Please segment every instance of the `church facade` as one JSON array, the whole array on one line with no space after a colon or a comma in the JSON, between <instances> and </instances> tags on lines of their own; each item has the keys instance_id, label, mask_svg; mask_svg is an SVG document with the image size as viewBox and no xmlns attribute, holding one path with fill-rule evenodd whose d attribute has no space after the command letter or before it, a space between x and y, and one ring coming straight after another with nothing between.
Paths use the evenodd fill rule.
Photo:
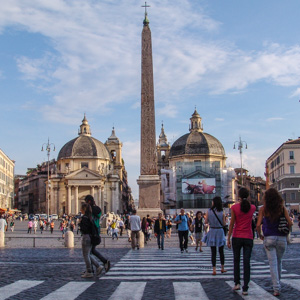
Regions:
<instances>
[{"instance_id":1,"label":"church facade","mask_svg":"<svg viewBox=\"0 0 300 300\"><path fill-rule=\"evenodd\" d=\"M167 212L176 209L184 208L189 209L207 208L211 206L211 200L216 196L221 196L224 201L234 201L235 195L234 191L235 187L235 173L233 168L226 168L226 155L223 146L218 139L207 133L203 132L202 119L196 109L190 119L189 133L182 136L175 141L172 146L168 142L163 125L157 146L158 167L161 178L161 207Z\"/></svg>"},{"instance_id":2,"label":"church facade","mask_svg":"<svg viewBox=\"0 0 300 300\"><path fill-rule=\"evenodd\" d=\"M122 144L115 134L114 127L111 135L104 144L98 140L92 137L90 126L84 115L77 137L66 143L61 149L57 158L56 170L52 172L47 187L50 193L50 204L49 202L50 213L74 215L78 213L86 195L90 194L94 197L96 204L100 206L104 213L111 212L117 213L127 211L130 205L128 195L124 195L124 186L123 177L125 169L122 157ZM121 200L127 198L127 203Z\"/></svg>"}]
</instances>

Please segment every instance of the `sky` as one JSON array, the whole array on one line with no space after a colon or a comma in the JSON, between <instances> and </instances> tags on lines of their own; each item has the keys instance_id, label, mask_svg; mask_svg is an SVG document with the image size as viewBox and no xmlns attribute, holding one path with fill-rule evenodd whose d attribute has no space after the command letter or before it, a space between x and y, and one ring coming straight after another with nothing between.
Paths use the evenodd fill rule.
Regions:
<instances>
[{"instance_id":1,"label":"sky","mask_svg":"<svg viewBox=\"0 0 300 300\"><path fill-rule=\"evenodd\" d=\"M91 128L93 137L104 143L111 134L112 126L123 145L123 156L134 198L138 198L138 187L136 183L140 168L141 37L144 15L143 1L79 0L9 0L0 0L0 93L1 115L0 148L15 162L15 174L25 174L27 169L47 160L47 152L41 152L42 145L48 140L56 146L56 151L51 151L50 159L56 158L63 145L76 136L85 112ZM227 157L227 166L240 167L239 151L233 148L234 142L240 138L247 143L247 149L243 149L243 165L253 176L264 176L265 161L283 142L299 137L300 61L300 21L299 14L300 4L298 0L254 0L250 1L232 0L162 0L147 1L152 38L157 140L162 122L170 144L189 131L189 120L196 106L201 117L204 131L216 137L223 144Z\"/></svg>"}]
</instances>

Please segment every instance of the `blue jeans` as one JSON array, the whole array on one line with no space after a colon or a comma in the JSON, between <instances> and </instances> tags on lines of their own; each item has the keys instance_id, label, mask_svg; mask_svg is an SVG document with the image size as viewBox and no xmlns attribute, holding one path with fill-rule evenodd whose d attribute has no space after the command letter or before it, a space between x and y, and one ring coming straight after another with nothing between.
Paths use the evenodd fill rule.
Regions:
<instances>
[{"instance_id":1,"label":"blue jeans","mask_svg":"<svg viewBox=\"0 0 300 300\"><path fill-rule=\"evenodd\" d=\"M282 267L282 258L285 252L287 245L287 237L285 236L268 236L264 237L264 247L269 261L271 277L274 291L279 292L281 287L280 284L281 273Z\"/></svg>"},{"instance_id":2,"label":"blue jeans","mask_svg":"<svg viewBox=\"0 0 300 300\"><path fill-rule=\"evenodd\" d=\"M243 248L243 265L244 277L243 275L244 280L243 291L248 291L248 285L250 281L250 262L253 245L253 241L252 239L240 238L232 238L232 245L234 257L234 280L235 284L240 284L240 260L241 248Z\"/></svg>"},{"instance_id":3,"label":"blue jeans","mask_svg":"<svg viewBox=\"0 0 300 300\"><path fill-rule=\"evenodd\" d=\"M158 247L164 249L164 231L162 230L160 230L160 232L157 236L157 241Z\"/></svg>"}]
</instances>

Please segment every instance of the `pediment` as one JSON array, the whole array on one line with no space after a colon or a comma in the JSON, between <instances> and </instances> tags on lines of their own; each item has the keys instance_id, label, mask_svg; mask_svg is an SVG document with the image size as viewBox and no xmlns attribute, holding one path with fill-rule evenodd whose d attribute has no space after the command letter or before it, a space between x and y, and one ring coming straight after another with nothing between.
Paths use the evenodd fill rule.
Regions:
<instances>
[{"instance_id":1,"label":"pediment","mask_svg":"<svg viewBox=\"0 0 300 300\"><path fill-rule=\"evenodd\" d=\"M104 176L89 169L85 167L72 173L67 175L65 178L69 180L96 180L103 179L104 177Z\"/></svg>"},{"instance_id":2,"label":"pediment","mask_svg":"<svg viewBox=\"0 0 300 300\"><path fill-rule=\"evenodd\" d=\"M210 174L201 170L197 170L195 171L185 175L185 178L210 178L215 177L215 174Z\"/></svg>"}]
</instances>

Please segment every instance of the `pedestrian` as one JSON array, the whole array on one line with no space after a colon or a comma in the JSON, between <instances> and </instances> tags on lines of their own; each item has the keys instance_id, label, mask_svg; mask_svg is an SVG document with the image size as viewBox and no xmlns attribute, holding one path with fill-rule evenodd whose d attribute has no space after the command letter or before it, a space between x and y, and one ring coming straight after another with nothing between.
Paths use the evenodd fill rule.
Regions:
<instances>
[{"instance_id":1,"label":"pedestrian","mask_svg":"<svg viewBox=\"0 0 300 300\"><path fill-rule=\"evenodd\" d=\"M26 232L31 234L32 230L32 228L33 224L31 220L29 220L28 225L28 232Z\"/></svg>"},{"instance_id":2,"label":"pedestrian","mask_svg":"<svg viewBox=\"0 0 300 300\"><path fill-rule=\"evenodd\" d=\"M187 216L189 221L190 227L189 225L189 230L188 235L191 241L191 245L195 245L196 244L194 238L193 234L194 230L193 226L192 225L192 221L193 221L190 215L190 213L186 213Z\"/></svg>"},{"instance_id":3,"label":"pedestrian","mask_svg":"<svg viewBox=\"0 0 300 300\"><path fill-rule=\"evenodd\" d=\"M217 196L213 198L212 207L207 211L205 219L205 224L210 226L210 228L208 232L205 236L202 241L211 248L211 259L213 270L212 275L216 275L216 264L217 246L218 248L220 257L221 265L221 273L225 273L226 271L224 268L225 259L224 252L224 246L226 242L224 231L223 227L225 226L225 217L222 206L222 202L221 197Z\"/></svg>"},{"instance_id":4,"label":"pedestrian","mask_svg":"<svg viewBox=\"0 0 300 300\"><path fill-rule=\"evenodd\" d=\"M193 221L192 224L194 227L196 241L196 245L195 249L197 252L198 248L198 245L200 245L199 250L201 252L203 252L202 247L202 239L203 235L204 221L202 216L202 212L200 211L199 210L196 214L196 216Z\"/></svg>"},{"instance_id":5,"label":"pedestrian","mask_svg":"<svg viewBox=\"0 0 300 300\"><path fill-rule=\"evenodd\" d=\"M144 235L145 244L147 244L148 238L149 225L147 221L146 217L143 217L141 225L141 229Z\"/></svg>"},{"instance_id":6,"label":"pedestrian","mask_svg":"<svg viewBox=\"0 0 300 300\"><path fill-rule=\"evenodd\" d=\"M43 220L40 220L40 225L39 223L41 234L42 234L44 229L44 225L45 225Z\"/></svg>"},{"instance_id":7,"label":"pedestrian","mask_svg":"<svg viewBox=\"0 0 300 300\"><path fill-rule=\"evenodd\" d=\"M188 237L189 227L190 225L188 217L185 214L185 212L183 208L181 208L180 213L175 219L175 223L178 224L178 230L179 242L179 246L181 250L181 253L185 252L184 251L188 252Z\"/></svg>"},{"instance_id":8,"label":"pedestrian","mask_svg":"<svg viewBox=\"0 0 300 300\"><path fill-rule=\"evenodd\" d=\"M66 220L62 220L60 223L59 230L60 230L62 234L62 237L64 240L66 228L65 221Z\"/></svg>"},{"instance_id":9,"label":"pedestrian","mask_svg":"<svg viewBox=\"0 0 300 300\"><path fill-rule=\"evenodd\" d=\"M81 277L84 278L92 278L93 276L92 264L96 265L96 275L100 275L102 271L103 268L93 256L92 253L92 245L91 241L92 229L93 224L92 221L92 210L91 206L87 203L82 203L81 210L83 214L81 221L82 244L82 252L84 260L86 266L86 270L82 273Z\"/></svg>"},{"instance_id":10,"label":"pedestrian","mask_svg":"<svg viewBox=\"0 0 300 300\"><path fill-rule=\"evenodd\" d=\"M85 198L85 202L91 206L92 212L92 218L98 230L98 233L100 237L100 230L101 232L100 225L100 219L102 212L101 208L95 204L95 203L94 199L92 195L87 195ZM110 269L110 264L111 266L110 260L109 260L102 255L96 248L96 245L92 245L91 253L95 256L103 263L105 270L106 274ZM80 222L80 229L82 224Z\"/></svg>"},{"instance_id":11,"label":"pedestrian","mask_svg":"<svg viewBox=\"0 0 300 300\"><path fill-rule=\"evenodd\" d=\"M10 228L13 233L15 225L13 218L10 223Z\"/></svg>"},{"instance_id":12,"label":"pedestrian","mask_svg":"<svg viewBox=\"0 0 300 300\"><path fill-rule=\"evenodd\" d=\"M54 220L51 220L50 225L50 231L52 235L53 233L54 227L55 223L54 225Z\"/></svg>"},{"instance_id":13,"label":"pedestrian","mask_svg":"<svg viewBox=\"0 0 300 300\"><path fill-rule=\"evenodd\" d=\"M0 232L5 232L7 228L7 224L6 220L5 220L3 215L0 215Z\"/></svg>"},{"instance_id":14,"label":"pedestrian","mask_svg":"<svg viewBox=\"0 0 300 300\"><path fill-rule=\"evenodd\" d=\"M107 235L110 236L112 235L111 222L108 218L107 225Z\"/></svg>"},{"instance_id":15,"label":"pedestrian","mask_svg":"<svg viewBox=\"0 0 300 300\"><path fill-rule=\"evenodd\" d=\"M157 244L159 249L164 250L164 239L166 235L166 220L162 218L162 213L159 213L158 215L158 219L156 219L154 226L154 233L157 238Z\"/></svg>"},{"instance_id":16,"label":"pedestrian","mask_svg":"<svg viewBox=\"0 0 300 300\"><path fill-rule=\"evenodd\" d=\"M35 219L34 218L33 223L34 234L36 234L37 229L38 225L38 221Z\"/></svg>"},{"instance_id":17,"label":"pedestrian","mask_svg":"<svg viewBox=\"0 0 300 300\"><path fill-rule=\"evenodd\" d=\"M141 227L141 222L140 217L136 214L137 212L134 208L132 211L132 214L129 220L131 232L131 244L132 250L135 250L136 247L138 251L139 249L139 242Z\"/></svg>"},{"instance_id":18,"label":"pedestrian","mask_svg":"<svg viewBox=\"0 0 300 300\"><path fill-rule=\"evenodd\" d=\"M130 215L127 215L126 219L124 225L125 223L125 228L127 231L128 238L128 242L131 242L131 237L130 222Z\"/></svg>"},{"instance_id":19,"label":"pedestrian","mask_svg":"<svg viewBox=\"0 0 300 300\"><path fill-rule=\"evenodd\" d=\"M120 234L120 236L122 236L124 228L124 220L123 222L122 217L119 222Z\"/></svg>"},{"instance_id":20,"label":"pedestrian","mask_svg":"<svg viewBox=\"0 0 300 300\"><path fill-rule=\"evenodd\" d=\"M284 201L276 189L270 188L265 192L264 197L264 205L260 208L259 213L257 224L257 231L260 237L263 241L264 247L269 261L271 277L273 286L274 296L279 296L281 287L280 283L282 267L282 258L286 250L287 244L287 234L289 233L289 229L292 225L291 219L289 217L288 212L284 205ZM279 225L282 225L280 221L285 220L287 224L286 232L279 231ZM262 226L263 236L261 233L261 224Z\"/></svg>"},{"instance_id":21,"label":"pedestrian","mask_svg":"<svg viewBox=\"0 0 300 300\"><path fill-rule=\"evenodd\" d=\"M75 224L73 220L71 220L70 225L70 229L73 233L75 226Z\"/></svg>"},{"instance_id":22,"label":"pedestrian","mask_svg":"<svg viewBox=\"0 0 300 300\"><path fill-rule=\"evenodd\" d=\"M256 207L253 205L251 205L248 199L249 195L249 191L245 188L239 188L238 194L239 202L231 207L231 221L229 226L229 230L227 240L227 245L230 250L231 246L232 246L234 258L234 280L235 286L233 287L233 291L240 290L240 263L241 249L243 249L243 276L244 284L242 288L242 295L248 295L248 291L250 279L250 262L253 245L253 239L254 237L252 225L253 223L253 214L255 213ZM232 243L230 240L232 234Z\"/></svg>"},{"instance_id":23,"label":"pedestrian","mask_svg":"<svg viewBox=\"0 0 300 300\"><path fill-rule=\"evenodd\" d=\"M168 219L167 224L167 237L170 238L171 238L172 227L172 223L171 219Z\"/></svg>"},{"instance_id":24,"label":"pedestrian","mask_svg":"<svg viewBox=\"0 0 300 300\"><path fill-rule=\"evenodd\" d=\"M113 241L115 237L118 241L118 233L117 235L118 231L117 220L115 218L114 216L110 226L112 231L112 239Z\"/></svg>"}]
</instances>

